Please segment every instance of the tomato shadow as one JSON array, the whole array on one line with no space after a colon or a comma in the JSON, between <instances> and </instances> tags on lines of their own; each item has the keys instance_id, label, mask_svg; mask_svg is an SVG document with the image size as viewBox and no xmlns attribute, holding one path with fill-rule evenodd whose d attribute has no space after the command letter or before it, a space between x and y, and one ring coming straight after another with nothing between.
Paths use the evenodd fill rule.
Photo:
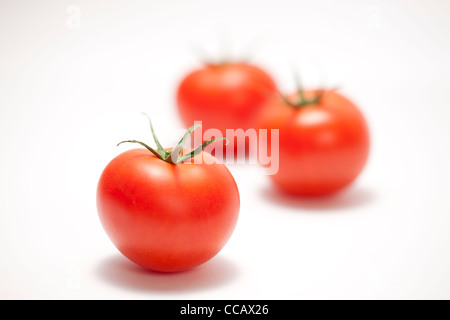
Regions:
<instances>
[{"instance_id":1,"label":"tomato shadow","mask_svg":"<svg viewBox=\"0 0 450 320\"><path fill-rule=\"evenodd\" d=\"M225 285L236 279L238 275L238 271L235 265L228 260L220 256L213 257L213 259L202 265L183 272L169 273L154 272L143 268L135 264L119 254L117 254L106 259L101 262L97 271L98 275L102 280L120 288L138 291L152 291L161 293L178 291L191 291L204 290Z\"/></svg>"},{"instance_id":2,"label":"tomato shadow","mask_svg":"<svg viewBox=\"0 0 450 320\"><path fill-rule=\"evenodd\" d=\"M261 195L264 200L274 204L289 208L306 210L311 211L336 211L350 209L359 207L363 207L375 201L377 197L372 189L352 187L335 194L324 196L305 197L289 195L278 190L271 186L265 186L261 191Z\"/></svg>"}]
</instances>

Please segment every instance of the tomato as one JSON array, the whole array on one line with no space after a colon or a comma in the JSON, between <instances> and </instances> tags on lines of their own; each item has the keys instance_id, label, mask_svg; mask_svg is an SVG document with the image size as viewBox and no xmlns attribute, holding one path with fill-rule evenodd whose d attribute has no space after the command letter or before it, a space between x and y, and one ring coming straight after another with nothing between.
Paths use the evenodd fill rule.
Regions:
<instances>
[{"instance_id":1,"label":"tomato","mask_svg":"<svg viewBox=\"0 0 450 320\"><path fill-rule=\"evenodd\" d=\"M179 113L186 126L190 125L196 121L202 121L203 130L212 129L218 129L225 138L227 129L241 129L246 130L254 127L255 118L264 102L277 91L276 85L269 74L257 66L245 63L226 63L214 65L207 65L188 74L180 83L177 94L177 104ZM229 144L236 149L237 143Z\"/></svg>"},{"instance_id":2,"label":"tomato","mask_svg":"<svg viewBox=\"0 0 450 320\"><path fill-rule=\"evenodd\" d=\"M341 190L352 183L362 171L368 158L370 141L367 123L361 111L347 98L333 90L310 90L297 93L285 98L278 97L273 99L265 105L257 120L259 129L279 129L279 171L269 177L280 190L293 195L313 196L330 194ZM270 151L271 145L270 140L268 146Z\"/></svg>"},{"instance_id":3,"label":"tomato","mask_svg":"<svg viewBox=\"0 0 450 320\"><path fill-rule=\"evenodd\" d=\"M108 236L121 253L136 264L151 270L163 272L177 272L197 266L211 259L225 246L234 229L238 218L240 202L238 189L233 177L226 167L211 155L199 149L193 154L183 153L179 149L162 149L158 143L158 152L143 143L132 140L126 142L138 142L147 148L133 149L120 154L107 165L100 178L97 190L97 207L100 220ZM179 160L169 159L173 152L179 152Z\"/></svg>"}]
</instances>

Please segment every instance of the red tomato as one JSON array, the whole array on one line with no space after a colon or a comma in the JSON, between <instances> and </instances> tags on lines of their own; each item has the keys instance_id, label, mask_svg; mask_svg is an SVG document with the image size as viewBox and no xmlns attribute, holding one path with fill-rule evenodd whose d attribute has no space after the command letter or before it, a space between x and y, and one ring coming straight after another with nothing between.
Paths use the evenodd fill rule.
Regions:
<instances>
[{"instance_id":1,"label":"red tomato","mask_svg":"<svg viewBox=\"0 0 450 320\"><path fill-rule=\"evenodd\" d=\"M177 102L179 113L186 126L190 125L197 121L202 121L202 126L204 130L212 128L220 130L224 138L226 134L226 129L241 129L246 130L254 127L255 118L264 102L277 91L275 83L269 75L259 67L244 63L234 63L230 64L207 65L187 75L178 87ZM233 142L230 146L237 146Z\"/></svg>"},{"instance_id":2,"label":"red tomato","mask_svg":"<svg viewBox=\"0 0 450 320\"><path fill-rule=\"evenodd\" d=\"M258 119L258 127L266 129L279 129L279 169L277 173L270 176L275 185L287 193L306 196L330 194L340 190L352 183L360 173L365 165L369 152L369 133L367 124L364 117L357 107L348 99L334 91L304 91L303 103L295 104L300 98L299 94L295 94L285 99L278 97L273 99L265 105ZM269 151L271 146L269 141Z\"/></svg>"},{"instance_id":3,"label":"red tomato","mask_svg":"<svg viewBox=\"0 0 450 320\"><path fill-rule=\"evenodd\" d=\"M145 268L162 272L174 272L188 269L206 262L217 254L227 242L233 231L237 222L240 203L238 188L233 177L226 167L207 152L201 152L189 161L173 164L161 159L145 149L134 149L120 154L107 165L100 178L97 191L97 204L99 217L106 232L119 251L129 259Z\"/></svg>"}]
</instances>

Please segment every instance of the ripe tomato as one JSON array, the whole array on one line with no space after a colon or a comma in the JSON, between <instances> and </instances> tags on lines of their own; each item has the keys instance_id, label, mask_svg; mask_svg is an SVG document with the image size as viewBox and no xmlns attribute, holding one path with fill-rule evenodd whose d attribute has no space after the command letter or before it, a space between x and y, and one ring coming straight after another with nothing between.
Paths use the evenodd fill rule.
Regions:
<instances>
[{"instance_id":1,"label":"ripe tomato","mask_svg":"<svg viewBox=\"0 0 450 320\"><path fill-rule=\"evenodd\" d=\"M273 99L265 105L258 119L258 127L266 129L279 129L279 169L277 173L270 176L275 185L284 191L291 194L308 196L329 194L340 190L352 183L360 173L365 165L369 152L369 132L365 118L358 108L349 100L342 95L330 90L328 91L302 91L283 99L279 97Z\"/></svg>"},{"instance_id":2,"label":"ripe tomato","mask_svg":"<svg viewBox=\"0 0 450 320\"><path fill-rule=\"evenodd\" d=\"M226 64L207 65L188 74L180 83L177 94L177 102L179 114L187 127L196 121L202 121L202 126L205 130L213 128L221 131L223 137L226 137L226 129L241 129L246 130L254 127L255 118L264 102L277 91L276 85L271 76L260 68L246 63L224 63ZM234 145L236 150L237 143L231 143L230 147Z\"/></svg>"},{"instance_id":3,"label":"ripe tomato","mask_svg":"<svg viewBox=\"0 0 450 320\"><path fill-rule=\"evenodd\" d=\"M206 262L217 254L227 242L233 231L237 222L240 203L238 188L231 174L226 167L211 155L198 149L195 153L182 155L180 149L162 149L158 143L158 152L142 143L135 141L126 141L140 143L149 149L135 149L124 152L115 158L106 166L99 180L97 192L97 204L99 217L106 232L119 251L129 259L145 268L162 272L174 272L188 269ZM180 151L178 160L168 159L172 153Z\"/></svg>"}]
</instances>

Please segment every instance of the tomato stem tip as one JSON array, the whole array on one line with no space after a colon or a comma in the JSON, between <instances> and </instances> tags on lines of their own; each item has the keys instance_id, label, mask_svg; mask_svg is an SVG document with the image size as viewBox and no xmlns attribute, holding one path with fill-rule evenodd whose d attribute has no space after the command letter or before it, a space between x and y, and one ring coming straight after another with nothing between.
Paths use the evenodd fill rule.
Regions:
<instances>
[{"instance_id":1,"label":"tomato stem tip","mask_svg":"<svg viewBox=\"0 0 450 320\"><path fill-rule=\"evenodd\" d=\"M165 150L160 143L157 137L152 124L150 117L146 114L142 113L148 120L154 141L157 147L156 150L145 143L137 140L126 140L119 143L116 145L118 146L124 143L134 143L139 144L144 147L152 153L157 157L162 160L175 165L194 157L202 152L207 146L213 142L225 140L225 144L228 144L228 140L225 138L216 138L205 142L200 146L196 148L189 153L183 154L184 147L189 137L195 129L199 128L200 126L196 124L190 127L177 144L172 150Z\"/></svg>"}]
</instances>

